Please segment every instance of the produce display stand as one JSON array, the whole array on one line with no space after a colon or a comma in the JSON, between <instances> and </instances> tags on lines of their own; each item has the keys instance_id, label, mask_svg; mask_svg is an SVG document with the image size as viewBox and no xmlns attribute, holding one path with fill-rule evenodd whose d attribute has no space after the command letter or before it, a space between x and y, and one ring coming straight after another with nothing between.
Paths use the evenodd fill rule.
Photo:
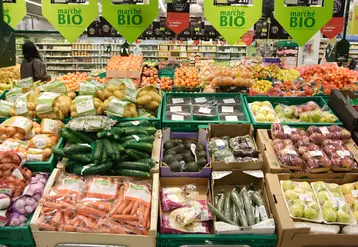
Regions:
<instances>
[{"instance_id":1,"label":"produce display stand","mask_svg":"<svg viewBox=\"0 0 358 247\"><path fill-rule=\"evenodd\" d=\"M149 236L129 235L115 234L93 233L69 232L58 232L44 231L40 230L36 223L41 212L42 205L40 203L34 214L30 224L33 235L37 246L56 246L59 244L64 244L68 243L75 244L94 244L121 245L128 247L155 247L156 243L158 216L159 180L159 174L155 172L152 176L153 183L152 190L151 213L150 229L148 230ZM61 169L56 168L53 171L47 183L44 191L44 195L47 195L52 187L59 177L59 176L65 172Z\"/></svg>"},{"instance_id":2,"label":"produce display stand","mask_svg":"<svg viewBox=\"0 0 358 247\"><path fill-rule=\"evenodd\" d=\"M30 216L26 225L27 226L16 226L4 227L0 227L0 243L9 247L36 247L32 234L30 227L31 216Z\"/></svg>"},{"instance_id":3,"label":"produce display stand","mask_svg":"<svg viewBox=\"0 0 358 247\"><path fill-rule=\"evenodd\" d=\"M311 101L316 102L318 106L322 108L327 108L332 114L333 112L329 107L323 98L318 96L314 97L280 97L258 96L244 96L244 103L247 108L251 121L255 129L269 129L272 123L273 122L256 122L252 113L249 108L249 104L258 101L269 101L272 105L274 107L279 104L289 105L300 105ZM282 123L292 127L303 128L307 128L312 125L319 126L326 126L335 125L342 126L343 124L339 119L334 123L323 123L301 122L284 122Z\"/></svg>"},{"instance_id":4,"label":"produce display stand","mask_svg":"<svg viewBox=\"0 0 358 247\"><path fill-rule=\"evenodd\" d=\"M247 123L247 124L251 123L246 106L242 105L242 112L246 120L230 121L224 122L226 121L220 121L217 114L214 120L193 120L193 115L191 115L191 120L177 121L168 119L166 115L167 111L168 99L167 101L168 96L177 97L186 97L195 96L196 98L201 97L211 97L215 100L220 99L233 98L238 97L243 104L243 98L242 94L234 93L206 93L192 94L187 92L185 93L166 93L163 98L162 128L167 128L165 127L171 128L172 131L183 132L194 132L198 130L199 126L202 128L207 128L209 124L219 123L223 124L228 123L228 124L239 123Z\"/></svg>"}]
</instances>

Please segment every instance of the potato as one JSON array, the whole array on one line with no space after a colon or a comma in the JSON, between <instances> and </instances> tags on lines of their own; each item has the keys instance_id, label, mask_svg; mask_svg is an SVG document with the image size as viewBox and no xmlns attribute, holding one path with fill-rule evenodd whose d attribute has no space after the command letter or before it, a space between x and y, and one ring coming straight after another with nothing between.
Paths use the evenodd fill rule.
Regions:
<instances>
[{"instance_id":1,"label":"potato","mask_svg":"<svg viewBox=\"0 0 358 247\"><path fill-rule=\"evenodd\" d=\"M72 113L71 111L71 117L76 118L74 117L78 117L78 116L77 112L73 111Z\"/></svg>"},{"instance_id":2,"label":"potato","mask_svg":"<svg viewBox=\"0 0 358 247\"><path fill-rule=\"evenodd\" d=\"M56 101L55 101L53 106L57 108L60 108L60 103Z\"/></svg>"},{"instance_id":3,"label":"potato","mask_svg":"<svg viewBox=\"0 0 358 247\"><path fill-rule=\"evenodd\" d=\"M119 89L121 90L125 90L126 88L125 84L123 82L120 86L119 84Z\"/></svg>"},{"instance_id":4,"label":"potato","mask_svg":"<svg viewBox=\"0 0 358 247\"><path fill-rule=\"evenodd\" d=\"M75 99L76 95L74 92L70 92L69 94L68 92L68 96L72 99Z\"/></svg>"},{"instance_id":5,"label":"potato","mask_svg":"<svg viewBox=\"0 0 358 247\"><path fill-rule=\"evenodd\" d=\"M70 110L72 112L76 111L76 105L74 104L75 105L71 105Z\"/></svg>"},{"instance_id":6,"label":"potato","mask_svg":"<svg viewBox=\"0 0 358 247\"><path fill-rule=\"evenodd\" d=\"M96 112L99 114L103 114L103 112L104 112L102 107L100 107L96 109Z\"/></svg>"},{"instance_id":7,"label":"potato","mask_svg":"<svg viewBox=\"0 0 358 247\"><path fill-rule=\"evenodd\" d=\"M123 92L122 92L118 90L119 91L116 91L115 90L114 95L116 98L123 99L124 97L124 96Z\"/></svg>"},{"instance_id":8,"label":"potato","mask_svg":"<svg viewBox=\"0 0 358 247\"><path fill-rule=\"evenodd\" d=\"M108 85L106 89L111 92L113 93L117 88L115 85L109 85L109 87Z\"/></svg>"},{"instance_id":9,"label":"potato","mask_svg":"<svg viewBox=\"0 0 358 247\"><path fill-rule=\"evenodd\" d=\"M24 138L24 134L19 133L15 133L13 136L14 139L23 140Z\"/></svg>"},{"instance_id":10,"label":"potato","mask_svg":"<svg viewBox=\"0 0 358 247\"><path fill-rule=\"evenodd\" d=\"M151 110L154 110L158 108L159 104L158 102L154 101L150 101L150 103L146 105L146 109L147 108Z\"/></svg>"},{"instance_id":11,"label":"potato","mask_svg":"<svg viewBox=\"0 0 358 247\"><path fill-rule=\"evenodd\" d=\"M107 91L108 92L104 92L104 96L106 99L111 97L113 94L111 92ZM106 90L106 89L105 88L105 90Z\"/></svg>"},{"instance_id":12,"label":"potato","mask_svg":"<svg viewBox=\"0 0 358 247\"><path fill-rule=\"evenodd\" d=\"M104 92L102 90L98 90L97 93L98 98L102 101L104 101L106 99L104 95Z\"/></svg>"},{"instance_id":13,"label":"potato","mask_svg":"<svg viewBox=\"0 0 358 247\"><path fill-rule=\"evenodd\" d=\"M138 103L136 104L142 105L146 105L150 102L152 101L152 97L148 95L144 95L146 96L143 96L139 98L137 98L136 102Z\"/></svg>"},{"instance_id":14,"label":"potato","mask_svg":"<svg viewBox=\"0 0 358 247\"><path fill-rule=\"evenodd\" d=\"M27 107L29 111L31 111L35 110L35 104L31 102L27 102Z\"/></svg>"},{"instance_id":15,"label":"potato","mask_svg":"<svg viewBox=\"0 0 358 247\"><path fill-rule=\"evenodd\" d=\"M131 118L131 112L129 110L125 110L123 114L123 117L126 118Z\"/></svg>"},{"instance_id":16,"label":"potato","mask_svg":"<svg viewBox=\"0 0 358 247\"><path fill-rule=\"evenodd\" d=\"M94 101L94 105L96 109L100 107L101 105L101 103L97 101L98 102Z\"/></svg>"},{"instance_id":17,"label":"potato","mask_svg":"<svg viewBox=\"0 0 358 247\"><path fill-rule=\"evenodd\" d=\"M138 98L139 98L148 94L148 92L143 90L141 90L138 94Z\"/></svg>"},{"instance_id":18,"label":"potato","mask_svg":"<svg viewBox=\"0 0 358 247\"><path fill-rule=\"evenodd\" d=\"M17 133L17 129L14 127L7 127L5 132L7 136L12 136L16 134Z\"/></svg>"},{"instance_id":19,"label":"potato","mask_svg":"<svg viewBox=\"0 0 358 247\"><path fill-rule=\"evenodd\" d=\"M63 115L62 111L58 111L58 118L61 120L65 119L64 118L64 113Z\"/></svg>"},{"instance_id":20,"label":"potato","mask_svg":"<svg viewBox=\"0 0 358 247\"><path fill-rule=\"evenodd\" d=\"M160 103L162 99L159 95L159 94L153 91L151 91L147 94L152 97L152 100L158 102L156 103Z\"/></svg>"},{"instance_id":21,"label":"potato","mask_svg":"<svg viewBox=\"0 0 358 247\"><path fill-rule=\"evenodd\" d=\"M54 112L58 114L58 112L61 110L57 107L54 107Z\"/></svg>"},{"instance_id":22,"label":"potato","mask_svg":"<svg viewBox=\"0 0 358 247\"><path fill-rule=\"evenodd\" d=\"M12 116L16 116L16 111L14 107L13 107L9 109L9 114Z\"/></svg>"},{"instance_id":23,"label":"potato","mask_svg":"<svg viewBox=\"0 0 358 247\"><path fill-rule=\"evenodd\" d=\"M61 102L60 105L59 110L60 108L60 110L63 114L64 115L68 113L69 109L69 105L65 102Z\"/></svg>"},{"instance_id":24,"label":"potato","mask_svg":"<svg viewBox=\"0 0 358 247\"><path fill-rule=\"evenodd\" d=\"M131 112L131 116L134 118L137 118L138 117L138 113L136 109L134 108L129 108L130 112Z\"/></svg>"}]
</instances>

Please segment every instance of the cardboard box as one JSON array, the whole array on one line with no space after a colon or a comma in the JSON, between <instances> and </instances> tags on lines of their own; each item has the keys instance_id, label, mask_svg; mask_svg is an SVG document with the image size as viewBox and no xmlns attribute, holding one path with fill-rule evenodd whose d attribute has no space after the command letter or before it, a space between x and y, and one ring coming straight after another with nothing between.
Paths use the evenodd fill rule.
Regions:
<instances>
[{"instance_id":1,"label":"cardboard box","mask_svg":"<svg viewBox=\"0 0 358 247\"><path fill-rule=\"evenodd\" d=\"M263 222L251 227L239 227L231 225L221 221L214 221L214 228L215 234L244 234L267 235L271 235L275 233L275 227L272 215L270 209L265 186L264 175L262 171L253 170L249 171L237 170L230 171L214 171L212 175L212 191L213 189L212 197L213 195L212 201L214 201L214 197L221 191L231 191L237 185L248 188L252 183L256 190L262 190L262 198L264 202L267 215L272 220L268 220L265 225Z\"/></svg>"},{"instance_id":2,"label":"cardboard box","mask_svg":"<svg viewBox=\"0 0 358 247\"><path fill-rule=\"evenodd\" d=\"M299 178L296 174L266 174L266 185L271 209L274 216L277 230L278 241L277 242L277 246L282 247L298 247L307 246L311 247L320 246L324 247L343 246L357 246L358 240L358 235L336 234L337 235L329 234L316 234L310 233L310 228L296 228L293 220L289 215L288 209L285 204L285 200L280 186L280 180L285 180L290 179L298 181L308 181L306 182L322 181L341 184L358 181L358 174L348 173L344 174L331 174L331 177L327 178L327 174L306 174L303 178Z\"/></svg>"},{"instance_id":3,"label":"cardboard box","mask_svg":"<svg viewBox=\"0 0 358 247\"><path fill-rule=\"evenodd\" d=\"M207 136L207 132L201 129L197 132L172 132L168 127L163 130L163 140L161 146L161 152L160 156L162 161L164 154L164 145L168 140L173 139L192 140L197 141L205 145L207 153L206 159L208 160L207 164L201 171L197 172L172 172L167 164L163 162L160 163L160 169L161 177L203 177L210 178L211 174L210 156L208 152Z\"/></svg>"},{"instance_id":4,"label":"cardboard box","mask_svg":"<svg viewBox=\"0 0 358 247\"><path fill-rule=\"evenodd\" d=\"M196 187L196 200L206 200L210 202L211 201L210 184L209 179L207 178L203 178L175 177L170 177L172 178L166 177L167 178L161 177L159 180L159 187L161 191L163 188L176 187L181 187L185 185L194 184ZM169 212L163 212L162 209L161 203L162 199L159 199L160 217L163 215L171 213ZM211 227L211 232L212 234L213 230ZM162 233L162 228L160 230Z\"/></svg>"},{"instance_id":5,"label":"cardboard box","mask_svg":"<svg viewBox=\"0 0 358 247\"><path fill-rule=\"evenodd\" d=\"M344 125L344 127L351 131L352 130L354 126L358 126L358 113L353 107L347 98L354 99L358 98L358 95L354 95L351 90L340 90L334 89L336 90L332 90L330 97L329 96L328 104L331 109Z\"/></svg>"},{"instance_id":6,"label":"cardboard box","mask_svg":"<svg viewBox=\"0 0 358 247\"><path fill-rule=\"evenodd\" d=\"M248 135L255 141L254 134L253 136L254 130L252 124L210 124L209 129L209 133L208 138L209 142L211 138L216 137L228 136L231 137L243 136ZM259 158L257 161L241 162L234 162L226 163L223 161L215 161L211 156L211 164L213 171L227 171L235 169L252 170L261 170L263 167L263 158L261 152L259 154ZM257 145L255 144L258 151Z\"/></svg>"},{"instance_id":7,"label":"cardboard box","mask_svg":"<svg viewBox=\"0 0 358 247\"><path fill-rule=\"evenodd\" d=\"M129 247L156 247L157 224L158 220L159 176L159 173L154 173L153 178L152 193L150 229L148 231L148 236L140 235L118 234L93 233L73 232L41 231L36 223L40 215L42 204L39 205L33 215L30 225L37 247L43 247L56 246L59 244L64 244L68 243L75 244L93 244L121 245ZM56 168L53 171L49 178L44 190L44 195L48 194L50 190L54 185L58 178L62 175L64 171Z\"/></svg>"},{"instance_id":8,"label":"cardboard box","mask_svg":"<svg viewBox=\"0 0 358 247\"><path fill-rule=\"evenodd\" d=\"M258 129L256 135L257 144L263 156L264 164L264 171L267 173L288 173L292 171L289 168L281 166L280 162L277 157L274 149L272 145L273 140L271 136L270 130L262 129ZM348 143L345 144L348 149L354 156L356 162L358 162L358 147L356 143L351 138ZM302 169L298 169L294 172L298 172L302 174L305 174ZM358 172L358 169L354 169L349 172Z\"/></svg>"}]
</instances>

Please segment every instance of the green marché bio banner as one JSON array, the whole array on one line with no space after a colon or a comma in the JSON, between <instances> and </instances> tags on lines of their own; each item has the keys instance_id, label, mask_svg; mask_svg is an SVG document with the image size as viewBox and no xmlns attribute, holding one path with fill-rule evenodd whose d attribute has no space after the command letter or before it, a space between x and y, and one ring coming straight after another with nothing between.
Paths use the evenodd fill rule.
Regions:
<instances>
[{"instance_id":1,"label":"green march\u00e9 bio banner","mask_svg":"<svg viewBox=\"0 0 358 247\"><path fill-rule=\"evenodd\" d=\"M214 6L214 0L204 0L204 16L229 44L233 44L239 40L261 17L262 13L262 0L254 0L252 6Z\"/></svg>"},{"instance_id":2,"label":"green march\u00e9 bio banner","mask_svg":"<svg viewBox=\"0 0 358 247\"><path fill-rule=\"evenodd\" d=\"M98 13L98 4L97 0L90 0L86 3L75 3L61 4L51 3L51 0L42 0L42 13L45 18L61 33L68 42L72 43L77 40L77 39L97 17Z\"/></svg>"},{"instance_id":3,"label":"green march\u00e9 bio banner","mask_svg":"<svg viewBox=\"0 0 358 247\"><path fill-rule=\"evenodd\" d=\"M3 3L4 19L5 22L14 29L20 22L26 14L26 4L25 0L16 0L16 2L14 3L8 3L10 2L4 3L6 2Z\"/></svg>"},{"instance_id":4,"label":"green march\u00e9 bio banner","mask_svg":"<svg viewBox=\"0 0 358 247\"><path fill-rule=\"evenodd\" d=\"M102 0L102 13L104 18L126 39L130 44L134 42L148 27L154 20L158 14L158 0L150 0L149 4L112 4L110 0Z\"/></svg>"},{"instance_id":5,"label":"green march\u00e9 bio banner","mask_svg":"<svg viewBox=\"0 0 358 247\"><path fill-rule=\"evenodd\" d=\"M275 4L274 15L275 19L279 22L292 38L301 46L302 46L316 34L320 29L326 25L328 21L332 18L334 0L324 0L324 6L320 7L288 7L284 5L284 0L275 0Z\"/></svg>"}]
</instances>

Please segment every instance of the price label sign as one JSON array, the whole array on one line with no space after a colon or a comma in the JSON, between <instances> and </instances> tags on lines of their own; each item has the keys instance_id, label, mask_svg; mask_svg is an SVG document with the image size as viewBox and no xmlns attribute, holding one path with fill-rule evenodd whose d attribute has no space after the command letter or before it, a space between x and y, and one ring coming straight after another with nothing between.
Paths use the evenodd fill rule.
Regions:
<instances>
[{"instance_id":1,"label":"price label sign","mask_svg":"<svg viewBox=\"0 0 358 247\"><path fill-rule=\"evenodd\" d=\"M262 0L254 0L251 5L239 5L221 6L215 4L215 1L209 0L204 2L204 16L228 43L232 45L238 41L261 17L262 13Z\"/></svg>"},{"instance_id":2,"label":"price label sign","mask_svg":"<svg viewBox=\"0 0 358 247\"><path fill-rule=\"evenodd\" d=\"M26 4L25 0L4 0L3 3L3 18L5 23L6 23L14 29L16 28L16 27L20 22L26 14L27 10L26 9Z\"/></svg>"},{"instance_id":3,"label":"price label sign","mask_svg":"<svg viewBox=\"0 0 358 247\"><path fill-rule=\"evenodd\" d=\"M138 4L143 4L143 0L112 0L110 1L114 4L135 4L140 3Z\"/></svg>"},{"instance_id":4,"label":"price label sign","mask_svg":"<svg viewBox=\"0 0 358 247\"><path fill-rule=\"evenodd\" d=\"M215 0L214 3L215 5L220 6L227 6L244 5L251 5L253 0Z\"/></svg>"},{"instance_id":5,"label":"price label sign","mask_svg":"<svg viewBox=\"0 0 358 247\"><path fill-rule=\"evenodd\" d=\"M292 7L288 6L287 0L286 1L286 5L284 0L275 0L274 17L282 26L293 39L297 42L299 46L305 45L320 29L326 25L328 21L332 18L334 0L325 0L323 6L311 6L313 7L298 6Z\"/></svg>"},{"instance_id":6,"label":"price label sign","mask_svg":"<svg viewBox=\"0 0 358 247\"><path fill-rule=\"evenodd\" d=\"M98 13L98 4L97 0L42 0L42 14L61 34L68 42L72 43L78 39L78 38L97 17Z\"/></svg>"},{"instance_id":7,"label":"price label sign","mask_svg":"<svg viewBox=\"0 0 358 247\"><path fill-rule=\"evenodd\" d=\"M145 31L158 15L158 0L150 0L149 4L116 4L108 0L102 0L102 15L130 44L132 43Z\"/></svg>"}]
</instances>

